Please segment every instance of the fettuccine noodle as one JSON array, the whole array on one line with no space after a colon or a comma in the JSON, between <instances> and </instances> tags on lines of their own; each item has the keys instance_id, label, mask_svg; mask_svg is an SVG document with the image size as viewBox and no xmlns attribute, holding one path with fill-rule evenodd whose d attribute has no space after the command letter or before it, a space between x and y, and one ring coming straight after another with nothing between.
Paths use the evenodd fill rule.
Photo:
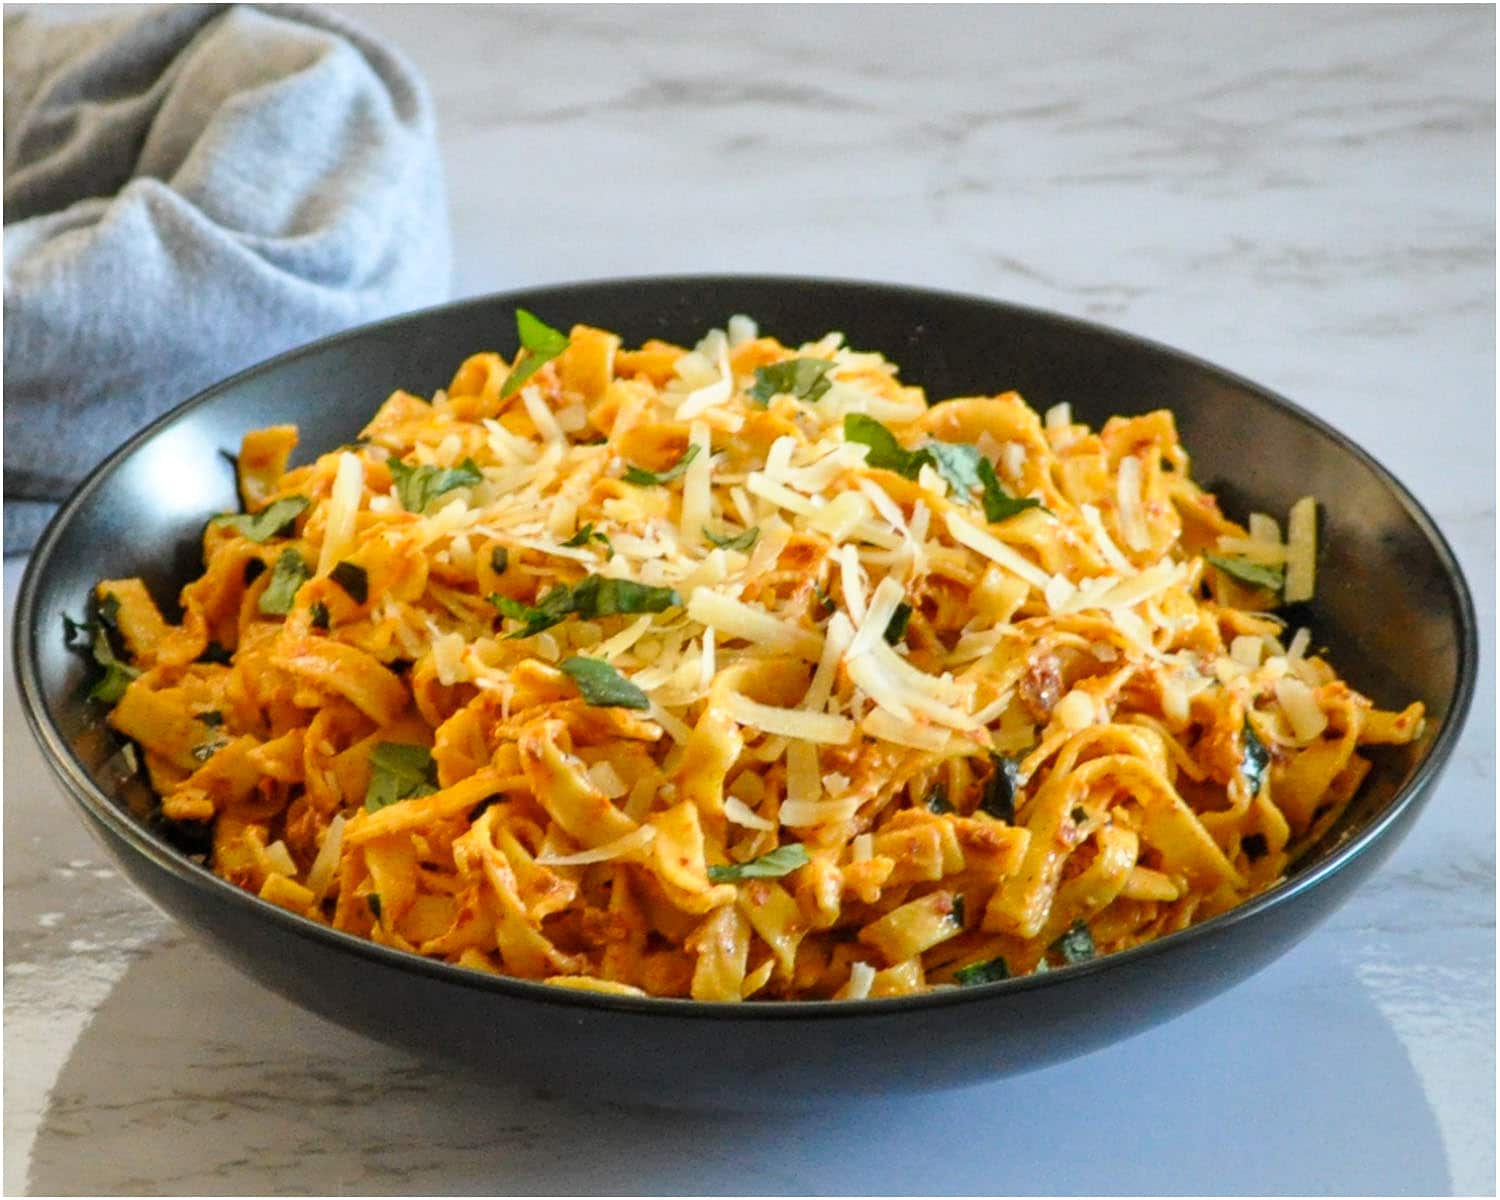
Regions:
<instances>
[{"instance_id":1,"label":"fettuccine noodle","mask_svg":"<svg viewBox=\"0 0 1500 1200\"><path fill-rule=\"evenodd\" d=\"M1387 713L1353 690L1270 610L1312 594L1315 501L1293 507L1286 541L1270 515L1235 524L1194 484L1169 411L1109 420L1095 433L1060 406L1042 418L1013 393L929 403L880 355L851 351L836 334L791 350L738 317L690 350L653 341L631 351L602 329L525 327L517 362L477 353L431 401L397 390L353 444L288 470L298 431L287 425L247 434L238 461L244 514L208 522L202 576L182 589L180 624L167 623L139 580L103 580L96 590L104 625L124 650L111 725L139 745L165 820L212 829L211 869L268 901L362 938L473 969L602 992L717 1000L887 997L1020 975L1133 946L1222 912L1267 888L1339 818L1370 767L1360 747L1411 742L1422 730L1422 705Z\"/></svg>"}]
</instances>

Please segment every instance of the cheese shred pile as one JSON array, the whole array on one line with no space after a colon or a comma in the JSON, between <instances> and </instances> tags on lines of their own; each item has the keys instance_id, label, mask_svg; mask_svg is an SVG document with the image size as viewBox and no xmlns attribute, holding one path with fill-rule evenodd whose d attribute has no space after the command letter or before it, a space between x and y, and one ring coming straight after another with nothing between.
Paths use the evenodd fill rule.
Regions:
<instances>
[{"instance_id":1,"label":"cheese shred pile","mask_svg":"<svg viewBox=\"0 0 1500 1200\"><path fill-rule=\"evenodd\" d=\"M203 536L204 573L181 591L182 623L168 624L139 579L101 581L95 655L108 664L112 727L138 744L165 822L211 835L211 869L270 902L359 937L468 968L600 992L719 1000L889 997L1028 974L1132 946L1220 913L1267 888L1340 817L1371 765L1359 748L1419 737L1424 710L1378 711L1272 612L1313 594L1317 511L1309 497L1285 515L1234 523L1194 484L1169 411L1109 420L1094 432L1061 405L1040 416L1015 393L927 402L881 355L851 350L837 334L790 349L738 316L691 349L577 326L566 336L521 312L522 352L473 355L431 401L397 390L354 443L289 470L297 429L279 426L246 435L238 462L244 513L210 520Z\"/></svg>"}]
</instances>

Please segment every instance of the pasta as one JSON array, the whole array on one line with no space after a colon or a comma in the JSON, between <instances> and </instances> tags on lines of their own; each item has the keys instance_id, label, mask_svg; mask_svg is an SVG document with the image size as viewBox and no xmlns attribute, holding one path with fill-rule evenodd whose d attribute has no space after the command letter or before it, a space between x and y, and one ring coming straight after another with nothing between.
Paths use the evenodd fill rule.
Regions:
<instances>
[{"instance_id":1,"label":"pasta","mask_svg":"<svg viewBox=\"0 0 1500 1200\"><path fill-rule=\"evenodd\" d=\"M1028 974L1133 946L1222 912L1267 888L1340 817L1370 767L1364 747L1410 742L1422 732L1423 706L1383 712L1352 688L1272 611L1314 587L1316 501L1298 501L1286 524L1259 513L1241 527L1194 483L1170 412L1111 419L1094 432L1061 405L1040 417L1016 393L928 402L881 355L849 349L838 334L790 349L738 316L690 349L655 341L627 350L614 333L579 325L565 335L521 311L516 361L476 353L430 401L396 390L353 444L292 468L298 430L285 425L246 434L237 463L243 513L210 520L203 535L204 573L181 590L181 621L168 623L139 579L102 580L87 645L107 672L95 689L114 728L138 747L165 822L209 836L211 870L266 900L347 933L459 966L596 992L716 1000L880 998Z\"/></svg>"}]
</instances>

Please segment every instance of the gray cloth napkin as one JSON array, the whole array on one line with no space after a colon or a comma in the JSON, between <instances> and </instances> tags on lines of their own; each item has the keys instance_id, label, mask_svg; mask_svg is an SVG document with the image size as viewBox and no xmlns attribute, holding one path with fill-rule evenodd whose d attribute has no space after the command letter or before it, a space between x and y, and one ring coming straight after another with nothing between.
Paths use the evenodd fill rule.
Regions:
<instances>
[{"instance_id":1,"label":"gray cloth napkin","mask_svg":"<svg viewBox=\"0 0 1500 1200\"><path fill-rule=\"evenodd\" d=\"M450 251L445 198L430 101L414 70L385 44L332 15L303 7L188 6L78 20L37 13L6 14L4 32L4 550L8 554L29 548L59 501L105 455L156 415L243 367L346 326L442 301L449 287Z\"/></svg>"}]
</instances>

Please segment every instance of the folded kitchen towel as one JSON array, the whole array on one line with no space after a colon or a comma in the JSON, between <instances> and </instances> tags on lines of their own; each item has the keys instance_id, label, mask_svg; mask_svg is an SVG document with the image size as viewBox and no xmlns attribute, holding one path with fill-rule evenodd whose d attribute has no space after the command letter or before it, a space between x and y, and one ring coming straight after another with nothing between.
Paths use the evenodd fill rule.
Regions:
<instances>
[{"instance_id":1,"label":"folded kitchen towel","mask_svg":"<svg viewBox=\"0 0 1500 1200\"><path fill-rule=\"evenodd\" d=\"M431 104L413 68L387 46L334 15L301 6L187 6L72 20L54 12L6 14L4 33L4 550L8 554L29 548L61 498L105 455L156 415L240 368L348 325L442 301L449 286L450 252L446 207Z\"/></svg>"}]
</instances>

